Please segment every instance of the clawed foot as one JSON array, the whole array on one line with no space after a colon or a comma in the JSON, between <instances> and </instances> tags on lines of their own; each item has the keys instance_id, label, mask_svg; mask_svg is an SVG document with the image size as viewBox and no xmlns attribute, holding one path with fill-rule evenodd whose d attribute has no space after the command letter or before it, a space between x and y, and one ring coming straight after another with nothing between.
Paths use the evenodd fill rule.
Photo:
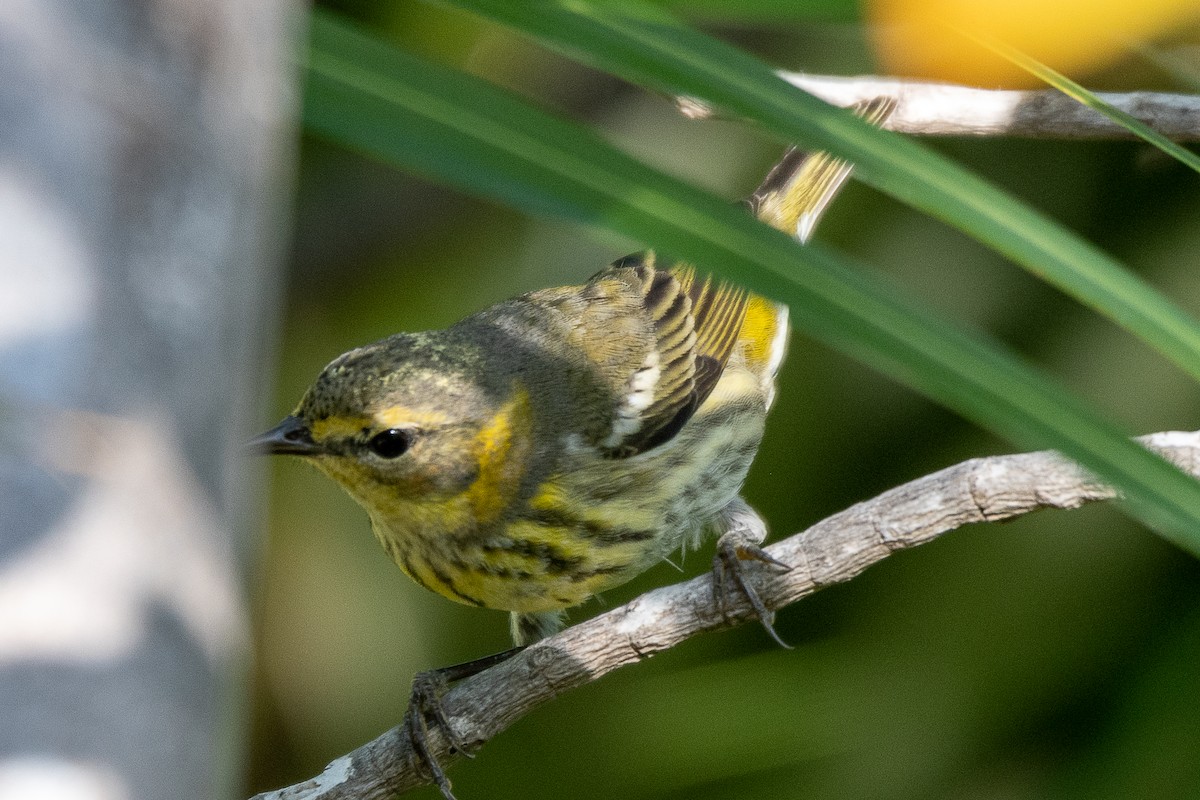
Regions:
<instances>
[{"instance_id":1,"label":"clawed foot","mask_svg":"<svg viewBox=\"0 0 1200 800\"><path fill-rule=\"evenodd\" d=\"M470 758L474 757L468 746L458 735L451 725L441 699L451 683L474 675L513 656L524 648L514 648L506 651L465 663L419 673L413 679L408 708L405 715L404 726L415 752L446 800L455 800L448 777L430 748L429 737L431 723L441 729L450 747L450 753L460 753Z\"/></svg>"},{"instance_id":2,"label":"clawed foot","mask_svg":"<svg viewBox=\"0 0 1200 800\"><path fill-rule=\"evenodd\" d=\"M451 727L442 703L442 696L448 688L448 682L439 669L416 674L413 680L409 703L404 722L412 747L446 800L455 800L449 779L429 748L429 725L431 721L441 729L452 749L461 752L469 757L473 757Z\"/></svg>"},{"instance_id":3,"label":"clawed foot","mask_svg":"<svg viewBox=\"0 0 1200 800\"><path fill-rule=\"evenodd\" d=\"M731 593L737 591L750 603L756 616L772 639L782 647L791 649L790 645L783 641L773 627L774 612L767 608L748 579L744 562L755 561L769 565L783 571L788 571L792 567L770 555L759 544L765 536L765 526L752 509L740 501L737 506L733 506L728 510L729 528L719 539L713 561L713 591L715 601L722 615L728 617L728 610Z\"/></svg>"}]
</instances>

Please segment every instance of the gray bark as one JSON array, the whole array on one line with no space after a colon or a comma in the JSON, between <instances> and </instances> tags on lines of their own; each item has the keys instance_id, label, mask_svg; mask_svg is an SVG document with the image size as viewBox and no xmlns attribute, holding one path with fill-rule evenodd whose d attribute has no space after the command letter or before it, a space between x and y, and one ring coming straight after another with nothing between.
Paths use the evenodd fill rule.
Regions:
<instances>
[{"instance_id":1,"label":"gray bark","mask_svg":"<svg viewBox=\"0 0 1200 800\"><path fill-rule=\"evenodd\" d=\"M779 77L833 105L848 107L872 98L887 97L896 100L896 108L881 127L903 133L924 136L1024 137L1037 139L1102 140L1135 138L1129 131L1098 112L1055 89L1037 90L999 90L877 76L827 76L779 71ZM1200 95L1141 91L1126 93L1095 93L1103 102L1130 115L1172 140L1183 142L1200 141ZM693 118L713 117L713 109L694 98L682 97L676 101L682 113Z\"/></svg>"}]
</instances>

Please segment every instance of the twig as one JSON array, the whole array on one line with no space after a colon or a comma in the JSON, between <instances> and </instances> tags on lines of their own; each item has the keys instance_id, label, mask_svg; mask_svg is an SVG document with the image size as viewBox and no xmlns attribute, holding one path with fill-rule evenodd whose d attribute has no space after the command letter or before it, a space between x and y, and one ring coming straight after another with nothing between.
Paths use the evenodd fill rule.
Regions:
<instances>
[{"instance_id":1,"label":"twig","mask_svg":"<svg viewBox=\"0 0 1200 800\"><path fill-rule=\"evenodd\" d=\"M780 77L836 106L848 107L860 101L883 96L895 98L898 106L883 127L899 132L930 136L1002 136L1059 139L1133 139L1128 131L1097 112L1055 90L1022 91L981 89L949 84L921 82L871 76L841 77L779 72ZM1100 98L1176 141L1200 141L1200 95L1147 92L1097 93ZM712 108L690 97L676 100L681 112L694 119L715 116Z\"/></svg>"},{"instance_id":2,"label":"twig","mask_svg":"<svg viewBox=\"0 0 1200 800\"><path fill-rule=\"evenodd\" d=\"M767 548L771 555L795 567L785 574L762 569L756 577L759 593L769 607L776 610L831 584L847 581L894 551L918 545L965 524L1005 520L1044 508L1074 508L1088 502L1113 499L1117 493L1056 452L1043 452L973 459L908 483L823 520L807 530ZM751 618L749 603L729 601L730 620L719 616L712 598L710 577L705 575L685 582L654 590L621 607L575 626L456 686L445 696L445 708L452 726L464 742L476 749L526 714L560 694L594 681L619 667L645 659L699 633L737 624ZM382 800L429 782L400 726L331 763L317 778L258 796L253 800ZM1141 443L1191 474L1200 476L1200 432L1165 432L1140 438ZM440 730L432 729L430 742L435 757L445 766L453 757Z\"/></svg>"}]
</instances>

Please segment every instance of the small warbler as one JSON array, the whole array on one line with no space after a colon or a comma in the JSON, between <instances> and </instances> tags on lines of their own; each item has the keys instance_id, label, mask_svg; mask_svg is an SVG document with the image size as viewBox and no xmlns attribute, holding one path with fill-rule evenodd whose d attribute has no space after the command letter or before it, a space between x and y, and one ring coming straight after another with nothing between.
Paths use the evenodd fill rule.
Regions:
<instances>
[{"instance_id":1,"label":"small warbler","mask_svg":"<svg viewBox=\"0 0 1200 800\"><path fill-rule=\"evenodd\" d=\"M730 587L745 594L772 637L771 616L738 567L747 558L777 564L760 546L767 528L738 494L762 437L788 335L788 308L647 252L618 260L582 285L536 291L492 306L438 332L402 333L345 353L325 367L292 414L254 441L264 452L301 456L342 485L367 511L376 537L397 565L417 583L458 603L510 611L512 638L519 647L560 630L565 610L631 578L713 531L720 536L714 562L718 603ZM760 219L804 241L850 170L849 164L824 154L790 150L746 203ZM448 797L449 783L423 746L422 724L409 730ZM885 101L864 104L857 111L878 122L893 106Z\"/></svg>"}]
</instances>

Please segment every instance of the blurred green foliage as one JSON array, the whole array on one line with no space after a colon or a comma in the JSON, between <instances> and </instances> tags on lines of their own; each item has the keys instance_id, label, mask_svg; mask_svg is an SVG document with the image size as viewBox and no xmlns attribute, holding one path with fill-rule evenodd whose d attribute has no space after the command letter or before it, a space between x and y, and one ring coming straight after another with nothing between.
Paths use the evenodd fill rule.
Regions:
<instances>
[{"instance_id":1,"label":"blurred green foliage","mask_svg":"<svg viewBox=\"0 0 1200 800\"><path fill-rule=\"evenodd\" d=\"M1105 506L1033 515L1004 526L976 526L885 561L848 585L831 588L781 613L778 629L797 649L781 652L754 625L705 637L569 695L523 720L450 773L460 797L748 797L901 798L1190 797L1200 790L1200 564ZM299 463L274 464L270 544L260 588L256 724L249 784L254 791L294 782L400 721L412 673L506 648L506 615L454 605L408 582L376 545L363 512L326 479ZM317 140L304 139L296 190L295 228L276 410L286 414L321 367L341 351L395 332L443 326L490 303L530 289L579 281L636 245L575 225L533 218L416 180ZM1005 340L1107 412L1141 431L1197 428L1195 385L1132 338L954 231L859 186L850 186L826 218L818 237L882 269L948 315ZM767 436L745 492L780 537L887 488L968 457L1006 451L1004 445L920 397L812 341L794 336ZM640 159L733 199L748 193L778 154L776 146L743 123L684 121L669 103L578 66L465 15L416 4L336 3L412 49L476 72L589 124ZM942 141L938 147L1102 246L1196 315L1200 309L1200 189L1192 173L1141 144L996 141ZM780 67L846 74L872 71L868 50L856 26L788 19L713 29ZM665 565L603 599L608 607L681 576ZM1170 88L1133 69L1086 79L1096 88ZM707 550L683 564L689 576L707 568ZM581 618L605 607L595 602L572 616Z\"/></svg>"}]
</instances>

